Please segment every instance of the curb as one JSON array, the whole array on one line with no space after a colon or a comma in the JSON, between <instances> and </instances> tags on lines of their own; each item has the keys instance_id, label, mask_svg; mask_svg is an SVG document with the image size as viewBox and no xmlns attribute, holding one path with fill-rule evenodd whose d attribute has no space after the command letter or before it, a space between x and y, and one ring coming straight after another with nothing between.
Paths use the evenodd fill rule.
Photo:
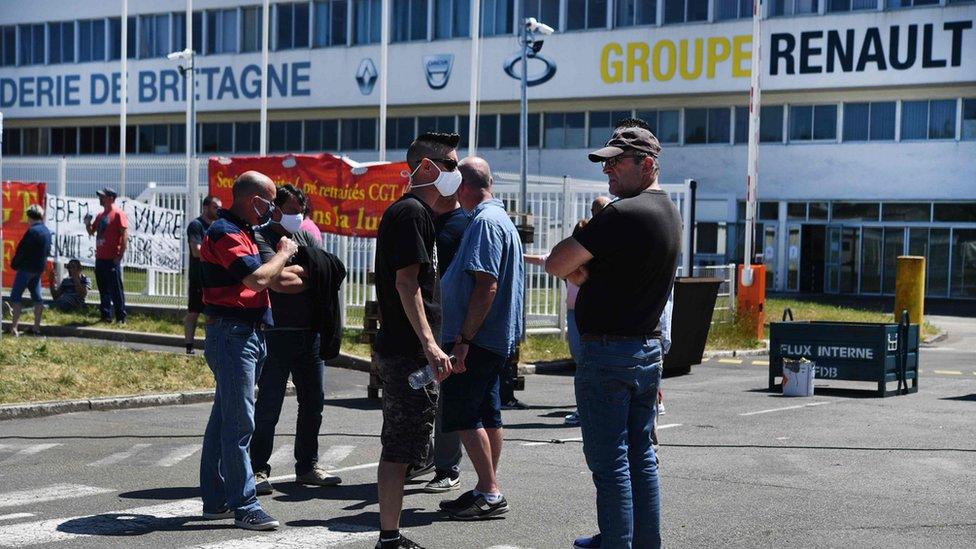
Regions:
<instances>
[{"instance_id":1,"label":"curb","mask_svg":"<svg viewBox=\"0 0 976 549\"><path fill-rule=\"evenodd\" d=\"M576 367L575 363L571 359L533 364L520 365L520 374L524 367L528 373L543 374L541 375L571 373L575 371ZM756 356L764 356L768 355L768 348L752 349L729 350L707 351L703 354L702 361L706 361L712 358ZM764 343L768 346L768 340Z\"/></svg>"},{"instance_id":2,"label":"curb","mask_svg":"<svg viewBox=\"0 0 976 549\"><path fill-rule=\"evenodd\" d=\"M41 325L41 335L60 337L71 337L89 339L146 344L184 348L184 337L178 335L158 334L112 329L114 330L77 326L65 326ZM203 350L204 346L204 340L197 337L194 341L194 348ZM2 321L4 329L10 325L10 321Z\"/></svg>"}]
</instances>

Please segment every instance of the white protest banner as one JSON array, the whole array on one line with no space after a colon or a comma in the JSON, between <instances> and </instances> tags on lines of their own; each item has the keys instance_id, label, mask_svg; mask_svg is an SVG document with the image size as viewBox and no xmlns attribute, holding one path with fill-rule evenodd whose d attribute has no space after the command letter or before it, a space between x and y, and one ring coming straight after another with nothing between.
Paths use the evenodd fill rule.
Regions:
<instances>
[{"instance_id":1,"label":"white protest banner","mask_svg":"<svg viewBox=\"0 0 976 549\"><path fill-rule=\"evenodd\" d=\"M119 198L115 204L124 211L128 220L128 243L122 264L126 267L154 270L158 272L181 272L183 267L182 247L184 220L184 211L158 207L127 198ZM83 265L93 266L95 262L95 237L88 235L83 218L89 214L96 216L102 209L97 198L86 198L68 197L47 194L46 224L55 236L52 248L52 258L63 261L77 257Z\"/></svg>"}]
</instances>

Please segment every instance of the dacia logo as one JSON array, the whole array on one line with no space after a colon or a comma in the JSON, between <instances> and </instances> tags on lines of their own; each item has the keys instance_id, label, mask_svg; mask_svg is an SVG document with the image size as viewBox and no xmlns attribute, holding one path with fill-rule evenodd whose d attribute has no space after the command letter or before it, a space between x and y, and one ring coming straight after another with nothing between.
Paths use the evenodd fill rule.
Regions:
<instances>
[{"instance_id":1,"label":"dacia logo","mask_svg":"<svg viewBox=\"0 0 976 549\"><path fill-rule=\"evenodd\" d=\"M534 74L530 71L527 75L527 86L531 87L545 83L555 76L557 69L556 63L529 48L527 55L527 63L535 58L543 63L543 69L541 73ZM521 64L521 52L517 52L505 61L503 67L506 74L517 80L521 80L521 67L519 67L519 73L516 72L515 66Z\"/></svg>"},{"instance_id":2,"label":"dacia logo","mask_svg":"<svg viewBox=\"0 0 976 549\"><path fill-rule=\"evenodd\" d=\"M435 90L442 89L448 84L452 70L454 57L453 54L438 54L434 55L424 56L423 63L427 82L430 88Z\"/></svg>"},{"instance_id":3,"label":"dacia logo","mask_svg":"<svg viewBox=\"0 0 976 549\"><path fill-rule=\"evenodd\" d=\"M370 95L378 77L378 72L371 58L366 57L362 60L356 72L355 77L361 93L364 95Z\"/></svg>"}]
</instances>

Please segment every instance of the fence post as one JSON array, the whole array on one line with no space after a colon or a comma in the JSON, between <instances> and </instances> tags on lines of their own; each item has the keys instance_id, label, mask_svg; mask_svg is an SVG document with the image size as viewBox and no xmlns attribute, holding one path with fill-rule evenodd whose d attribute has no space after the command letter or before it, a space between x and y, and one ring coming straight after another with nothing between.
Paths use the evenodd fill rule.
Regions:
<instances>
[{"instance_id":1,"label":"fence post","mask_svg":"<svg viewBox=\"0 0 976 549\"><path fill-rule=\"evenodd\" d=\"M567 229L568 225L572 223L570 212L575 210L575 204L570 204L569 178L565 174L563 178L561 207L562 209L562 217L560 225L560 241L564 239L568 236ZM563 339L567 339L568 329L566 319L568 312L568 307L564 296L568 290L565 281L561 279L557 279L557 287L559 290L559 300L557 325Z\"/></svg>"},{"instance_id":2,"label":"fence post","mask_svg":"<svg viewBox=\"0 0 976 549\"><path fill-rule=\"evenodd\" d=\"M62 156L59 160L59 166L56 187L56 195L62 198L66 196L67 174L67 158ZM59 284L62 279L66 277L66 270L63 260L60 256L59 251L57 246L55 246L55 258L56 284ZM55 232L57 235L58 231L56 224Z\"/></svg>"},{"instance_id":3,"label":"fence post","mask_svg":"<svg viewBox=\"0 0 976 549\"><path fill-rule=\"evenodd\" d=\"M349 282L350 276L347 275L339 292L340 324L342 328L346 328L346 320L348 316L346 309L347 300L346 293L349 287ZM347 241L349 237L341 236L338 238L339 250L338 256L343 265L347 266L347 272L351 272L349 259Z\"/></svg>"},{"instance_id":4,"label":"fence post","mask_svg":"<svg viewBox=\"0 0 976 549\"><path fill-rule=\"evenodd\" d=\"M147 275L146 286L143 293L145 295L151 296L156 295L156 270L149 266L146 270ZM158 193L154 190L156 187L156 181L150 181L147 185L150 190L150 195L149 204L153 206L157 206L157 199Z\"/></svg>"},{"instance_id":5,"label":"fence post","mask_svg":"<svg viewBox=\"0 0 976 549\"><path fill-rule=\"evenodd\" d=\"M736 290L737 286L736 273L736 266L733 262L727 265L727 274L726 278L729 283L729 295L730 301L729 306L733 317L736 313Z\"/></svg>"}]
</instances>

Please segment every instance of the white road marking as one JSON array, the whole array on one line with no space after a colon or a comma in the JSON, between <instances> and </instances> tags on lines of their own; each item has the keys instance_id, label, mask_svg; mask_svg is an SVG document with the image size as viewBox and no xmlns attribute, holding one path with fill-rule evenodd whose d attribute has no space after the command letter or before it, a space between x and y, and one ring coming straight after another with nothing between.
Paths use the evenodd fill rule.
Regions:
<instances>
[{"instance_id":1,"label":"white road marking","mask_svg":"<svg viewBox=\"0 0 976 549\"><path fill-rule=\"evenodd\" d=\"M12 514L0 515L0 521L14 520L22 518L27 518L35 516L31 513L14 513Z\"/></svg>"},{"instance_id":2,"label":"white road marking","mask_svg":"<svg viewBox=\"0 0 976 549\"><path fill-rule=\"evenodd\" d=\"M379 465L378 461L377 462L369 463L334 469L329 469L329 473L334 473L332 474L365 469L375 468ZM295 475L293 473L288 475L283 475L275 477L270 477L268 480L273 483L294 479Z\"/></svg>"},{"instance_id":3,"label":"white road marking","mask_svg":"<svg viewBox=\"0 0 976 549\"><path fill-rule=\"evenodd\" d=\"M830 404L830 401L824 401L820 402L816 402L799 405L770 409L751 412L744 413L740 413L739 416L749 416L782 411L818 406L823 405Z\"/></svg>"},{"instance_id":4,"label":"white road marking","mask_svg":"<svg viewBox=\"0 0 976 549\"><path fill-rule=\"evenodd\" d=\"M319 462L328 467L340 464L344 460L354 451L356 447L352 445L337 445L331 447L319 458Z\"/></svg>"},{"instance_id":5,"label":"white road marking","mask_svg":"<svg viewBox=\"0 0 976 549\"><path fill-rule=\"evenodd\" d=\"M3 461L3 463L11 463L23 460L24 458L35 455L39 453L61 445L60 443L46 443L40 444L30 445L22 448L14 454ZM17 448L12 446L9 448Z\"/></svg>"},{"instance_id":6,"label":"white road marking","mask_svg":"<svg viewBox=\"0 0 976 549\"><path fill-rule=\"evenodd\" d=\"M724 359L718 359L717 362L727 364L740 364L744 361L741 359L726 359L722 358Z\"/></svg>"},{"instance_id":7,"label":"white road marking","mask_svg":"<svg viewBox=\"0 0 976 549\"><path fill-rule=\"evenodd\" d=\"M540 446L550 444L549 442L525 442L521 444L521 445L525 447Z\"/></svg>"},{"instance_id":8,"label":"white road marking","mask_svg":"<svg viewBox=\"0 0 976 549\"><path fill-rule=\"evenodd\" d=\"M111 489L74 484L58 484L38 489L11 492L0 495L0 508L13 507L51 501L83 497L115 491Z\"/></svg>"},{"instance_id":9,"label":"white road marking","mask_svg":"<svg viewBox=\"0 0 976 549\"><path fill-rule=\"evenodd\" d=\"M963 375L963 372L956 370L932 370L932 373L936 374L947 375Z\"/></svg>"},{"instance_id":10,"label":"white road marking","mask_svg":"<svg viewBox=\"0 0 976 549\"><path fill-rule=\"evenodd\" d=\"M195 444L176 448L172 450L169 454L158 460L154 465L161 467L171 467L190 457L197 452L201 448L200 444Z\"/></svg>"},{"instance_id":11,"label":"white road marking","mask_svg":"<svg viewBox=\"0 0 976 549\"><path fill-rule=\"evenodd\" d=\"M379 532L360 525L335 524L329 527L321 526L294 528L287 528L267 534L200 545L189 546L184 549L275 549L279 548L290 549L298 549L310 547L332 547L360 541L377 536Z\"/></svg>"},{"instance_id":12,"label":"white road marking","mask_svg":"<svg viewBox=\"0 0 976 549\"><path fill-rule=\"evenodd\" d=\"M190 520L201 520L202 504L199 499L189 499L92 515L50 519L40 521L16 524L0 527L0 547L24 547L43 544L68 542L93 535L110 536L137 535L163 528L178 529L184 517Z\"/></svg>"},{"instance_id":13,"label":"white road marking","mask_svg":"<svg viewBox=\"0 0 976 549\"><path fill-rule=\"evenodd\" d=\"M675 427L679 427L683 425L684 424L677 423L675 424L671 424L659 425L657 426L657 430L662 430Z\"/></svg>"},{"instance_id":14,"label":"white road marking","mask_svg":"<svg viewBox=\"0 0 976 549\"><path fill-rule=\"evenodd\" d=\"M134 455L140 451L151 446L151 444L146 443L134 444L129 450L112 454L94 462L89 463L88 466L96 467L116 464Z\"/></svg>"},{"instance_id":15,"label":"white road marking","mask_svg":"<svg viewBox=\"0 0 976 549\"><path fill-rule=\"evenodd\" d=\"M287 464L293 460L294 447L293 444L284 444L272 453L268 461L269 465L282 465Z\"/></svg>"}]
</instances>

